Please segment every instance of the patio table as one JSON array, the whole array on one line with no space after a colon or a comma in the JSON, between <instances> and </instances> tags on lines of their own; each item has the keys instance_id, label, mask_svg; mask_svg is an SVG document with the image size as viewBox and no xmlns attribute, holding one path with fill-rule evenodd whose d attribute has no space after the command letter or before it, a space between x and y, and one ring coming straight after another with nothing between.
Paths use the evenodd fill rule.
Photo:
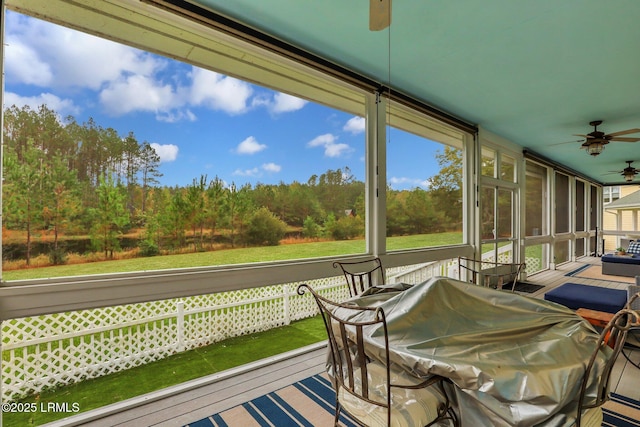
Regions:
<instances>
[{"instance_id":1,"label":"patio table","mask_svg":"<svg viewBox=\"0 0 640 427\"><path fill-rule=\"evenodd\" d=\"M435 374L451 379L462 426L571 426L575 420L579 390L588 360L595 350L598 334L591 325L571 310L543 300L478 286L441 276L401 291L375 292L350 300L360 306L381 306L386 314L390 346L390 360L415 376L425 377ZM371 330L367 338L367 350L371 357L382 359L381 330ZM601 353L593 378L600 374L610 348L604 348ZM595 396L591 386L588 396Z\"/></svg>"}]
</instances>

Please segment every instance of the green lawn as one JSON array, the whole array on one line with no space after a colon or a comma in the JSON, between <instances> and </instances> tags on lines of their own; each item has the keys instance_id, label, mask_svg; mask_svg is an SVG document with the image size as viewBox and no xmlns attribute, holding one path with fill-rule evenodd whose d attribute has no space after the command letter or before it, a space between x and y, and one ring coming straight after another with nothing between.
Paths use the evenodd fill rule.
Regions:
<instances>
[{"instance_id":1,"label":"green lawn","mask_svg":"<svg viewBox=\"0 0 640 427\"><path fill-rule=\"evenodd\" d=\"M316 242L264 247L239 248L216 251L151 257L68 265L19 270L14 270L3 272L4 281L44 278L152 270L206 266L223 265L322 257L364 253L365 249L365 240L348 240L344 241ZM411 248L443 246L461 243L461 233L453 232L423 235L392 237L388 238L387 243L388 250Z\"/></svg>"},{"instance_id":2,"label":"green lawn","mask_svg":"<svg viewBox=\"0 0 640 427\"><path fill-rule=\"evenodd\" d=\"M49 402L72 405L77 402L81 412L93 409L211 374L318 342L326 339L326 333L320 316L295 322L290 325L268 331L230 339L201 348L177 354L162 360L121 372L44 392L19 402L31 404L35 402L36 408L46 407ZM32 413L3 413L2 426L9 427L36 426L72 415L68 414L36 410Z\"/></svg>"}]
</instances>

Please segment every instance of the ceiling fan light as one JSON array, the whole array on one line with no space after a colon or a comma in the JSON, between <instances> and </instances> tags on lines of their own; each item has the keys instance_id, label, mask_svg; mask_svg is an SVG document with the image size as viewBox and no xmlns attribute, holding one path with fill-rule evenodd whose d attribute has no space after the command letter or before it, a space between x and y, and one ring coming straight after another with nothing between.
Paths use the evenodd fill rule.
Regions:
<instances>
[{"instance_id":1,"label":"ceiling fan light","mask_svg":"<svg viewBox=\"0 0 640 427\"><path fill-rule=\"evenodd\" d=\"M587 153L591 155L592 156L596 156L600 154L603 150L605 145L599 142L592 142L587 148Z\"/></svg>"},{"instance_id":2,"label":"ceiling fan light","mask_svg":"<svg viewBox=\"0 0 640 427\"><path fill-rule=\"evenodd\" d=\"M635 177L635 173L629 172L631 173L624 173L623 175L626 182L631 182L633 181Z\"/></svg>"}]
</instances>

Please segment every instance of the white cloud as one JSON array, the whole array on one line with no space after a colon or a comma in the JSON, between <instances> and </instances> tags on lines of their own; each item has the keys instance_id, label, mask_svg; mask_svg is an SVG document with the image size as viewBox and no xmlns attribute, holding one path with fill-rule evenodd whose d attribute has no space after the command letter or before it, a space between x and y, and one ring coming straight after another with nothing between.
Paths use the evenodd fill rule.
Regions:
<instances>
[{"instance_id":1,"label":"white cloud","mask_svg":"<svg viewBox=\"0 0 640 427\"><path fill-rule=\"evenodd\" d=\"M340 157L353 151L354 151L349 145L342 143L337 143L337 136L330 134L324 134L315 138L306 145L309 147L316 147L320 146L324 147L324 155L327 157Z\"/></svg>"},{"instance_id":2,"label":"white cloud","mask_svg":"<svg viewBox=\"0 0 640 427\"><path fill-rule=\"evenodd\" d=\"M147 111L154 112L171 110L175 99L173 90L170 85L161 85L152 78L140 75L132 75L120 80L112 83L100 93L99 98L108 113L116 116L121 115L135 111Z\"/></svg>"},{"instance_id":3,"label":"white cloud","mask_svg":"<svg viewBox=\"0 0 640 427\"><path fill-rule=\"evenodd\" d=\"M177 145L171 144L163 144L163 145L156 143L151 143L150 145L156 152L160 158L160 162L171 162L176 160L178 155L179 149Z\"/></svg>"},{"instance_id":4,"label":"white cloud","mask_svg":"<svg viewBox=\"0 0 640 427\"><path fill-rule=\"evenodd\" d=\"M258 168L257 167L252 169L242 170L238 169L233 172L233 175L235 175L251 177L259 176L260 172Z\"/></svg>"},{"instance_id":5,"label":"white cloud","mask_svg":"<svg viewBox=\"0 0 640 427\"><path fill-rule=\"evenodd\" d=\"M7 32L5 40L5 78L9 84L23 84L46 88L60 98L60 92L77 94L82 90L89 90L97 93L105 112L113 116L117 116L138 111L153 113L159 122L196 121L195 106L235 115L245 113L255 106L263 106L273 114L295 111L304 107L308 101L282 93L270 93L263 100L253 96L254 89L249 83L210 71L192 67L185 72L185 65L174 67L173 62L150 53L13 12L7 11ZM54 104L49 107L60 106L64 100L49 98ZM80 110L68 104L66 113L73 113ZM89 103L93 96L85 92L81 94Z\"/></svg>"},{"instance_id":6,"label":"white cloud","mask_svg":"<svg viewBox=\"0 0 640 427\"><path fill-rule=\"evenodd\" d=\"M343 130L351 133L355 135L361 133L365 131L365 118L356 116L347 121L343 128Z\"/></svg>"},{"instance_id":7,"label":"white cloud","mask_svg":"<svg viewBox=\"0 0 640 427\"><path fill-rule=\"evenodd\" d=\"M236 152L239 154L246 154L251 155L261 151L268 147L264 144L260 144L252 135L241 142L237 147Z\"/></svg>"},{"instance_id":8,"label":"white cloud","mask_svg":"<svg viewBox=\"0 0 640 427\"><path fill-rule=\"evenodd\" d=\"M278 92L271 97L271 95L262 94L254 97L251 103L251 107L265 107L271 114L275 115L300 110L309 102L294 96Z\"/></svg>"},{"instance_id":9,"label":"white cloud","mask_svg":"<svg viewBox=\"0 0 640 427\"><path fill-rule=\"evenodd\" d=\"M42 93L37 96L24 97L11 92L5 92L3 101L5 107L9 107L15 105L20 108L24 106L29 107L36 112L41 105L45 105L50 109L56 112L60 117L64 117L78 113L79 109L71 99L62 99L57 96L50 93Z\"/></svg>"},{"instance_id":10,"label":"white cloud","mask_svg":"<svg viewBox=\"0 0 640 427\"><path fill-rule=\"evenodd\" d=\"M271 162L270 163L266 163L262 165L262 169L268 172L276 173L281 171L282 167L281 166Z\"/></svg>"},{"instance_id":11,"label":"white cloud","mask_svg":"<svg viewBox=\"0 0 640 427\"><path fill-rule=\"evenodd\" d=\"M276 93L274 96L274 102L270 106L269 110L273 113L276 114L295 111L302 109L306 105L308 101L287 94L281 93Z\"/></svg>"},{"instance_id":12,"label":"white cloud","mask_svg":"<svg viewBox=\"0 0 640 427\"><path fill-rule=\"evenodd\" d=\"M79 87L99 90L103 84L120 78L126 74L150 75L168 62L158 57L136 49L44 21L26 17L15 13L7 13L10 31L6 37L6 62L11 65L5 70L9 81L43 86L62 87Z\"/></svg>"},{"instance_id":13,"label":"white cloud","mask_svg":"<svg viewBox=\"0 0 640 427\"><path fill-rule=\"evenodd\" d=\"M414 178L402 177L390 177L389 182L393 188L397 188L401 187L408 188L406 187L416 188L414 187L429 188L430 186L430 180L423 180Z\"/></svg>"},{"instance_id":14,"label":"white cloud","mask_svg":"<svg viewBox=\"0 0 640 427\"><path fill-rule=\"evenodd\" d=\"M271 173L275 173L280 172L282 168L281 166L271 162L272 163L267 163L263 164L260 168L256 167L249 169L236 169L232 174L238 176L251 177L260 177L264 174L261 172L265 171Z\"/></svg>"},{"instance_id":15,"label":"white cloud","mask_svg":"<svg viewBox=\"0 0 640 427\"><path fill-rule=\"evenodd\" d=\"M337 139L336 135L330 134L324 134L318 136L311 141L307 144L310 147L325 146L329 145L334 144Z\"/></svg>"},{"instance_id":16,"label":"white cloud","mask_svg":"<svg viewBox=\"0 0 640 427\"><path fill-rule=\"evenodd\" d=\"M246 112L248 108L248 101L252 94L253 90L249 84L240 80L210 71L205 70L194 67L191 74L192 78L192 83L189 100L193 105L201 105L216 110L220 110L232 114L238 114Z\"/></svg>"},{"instance_id":17,"label":"white cloud","mask_svg":"<svg viewBox=\"0 0 640 427\"><path fill-rule=\"evenodd\" d=\"M348 145L343 143L338 144L332 144L325 147L325 157L341 157L346 154L354 150Z\"/></svg>"},{"instance_id":18,"label":"white cloud","mask_svg":"<svg viewBox=\"0 0 640 427\"><path fill-rule=\"evenodd\" d=\"M53 72L50 66L46 62L42 61L37 52L29 46L23 43L20 39L8 37L7 44L5 51L5 74L9 82L14 82L40 86L45 86L52 82L53 78Z\"/></svg>"},{"instance_id":19,"label":"white cloud","mask_svg":"<svg viewBox=\"0 0 640 427\"><path fill-rule=\"evenodd\" d=\"M187 110L171 111L161 111L156 113L156 119L159 121L169 123L174 123L182 121L186 121L193 122L197 120L196 115L188 109Z\"/></svg>"}]
</instances>

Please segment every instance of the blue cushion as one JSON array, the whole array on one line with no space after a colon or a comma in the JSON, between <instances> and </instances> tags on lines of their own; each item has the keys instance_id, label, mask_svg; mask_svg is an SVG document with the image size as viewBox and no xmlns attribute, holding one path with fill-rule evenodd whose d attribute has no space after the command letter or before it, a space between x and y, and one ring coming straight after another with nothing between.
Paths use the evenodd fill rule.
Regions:
<instances>
[{"instance_id":1,"label":"blue cushion","mask_svg":"<svg viewBox=\"0 0 640 427\"><path fill-rule=\"evenodd\" d=\"M640 255L640 242L636 241L630 243L628 248L627 251L628 253Z\"/></svg>"},{"instance_id":2,"label":"blue cushion","mask_svg":"<svg viewBox=\"0 0 640 427\"><path fill-rule=\"evenodd\" d=\"M640 255L620 256L610 254L606 254L602 256L601 262L606 262L615 263L630 264L640 264Z\"/></svg>"},{"instance_id":3,"label":"blue cushion","mask_svg":"<svg viewBox=\"0 0 640 427\"><path fill-rule=\"evenodd\" d=\"M544 299L558 303L575 310L579 308L584 308L611 313L615 313L622 309L626 303L627 299L627 291L573 283L566 283L548 292L544 295Z\"/></svg>"}]
</instances>

